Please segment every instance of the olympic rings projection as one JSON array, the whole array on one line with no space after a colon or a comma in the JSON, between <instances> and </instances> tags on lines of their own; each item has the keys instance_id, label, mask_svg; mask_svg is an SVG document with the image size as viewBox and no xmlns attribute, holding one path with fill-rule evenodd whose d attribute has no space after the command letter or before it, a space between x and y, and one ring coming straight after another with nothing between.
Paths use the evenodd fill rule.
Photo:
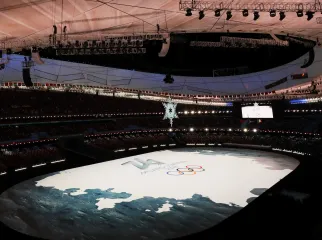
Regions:
<instances>
[{"instance_id":1,"label":"olympic rings projection","mask_svg":"<svg viewBox=\"0 0 322 240\"><path fill-rule=\"evenodd\" d=\"M206 170L201 167L203 166L193 165L188 165L184 168L177 168L177 170L175 171L168 171L167 174L173 176L192 175L194 175L198 172L202 172Z\"/></svg>"}]
</instances>

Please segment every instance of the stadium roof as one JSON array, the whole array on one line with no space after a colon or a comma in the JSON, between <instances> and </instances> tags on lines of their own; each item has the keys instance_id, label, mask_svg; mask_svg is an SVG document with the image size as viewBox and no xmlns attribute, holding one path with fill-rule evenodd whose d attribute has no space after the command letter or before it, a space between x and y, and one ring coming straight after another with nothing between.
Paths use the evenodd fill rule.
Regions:
<instances>
[{"instance_id":1,"label":"stadium roof","mask_svg":"<svg viewBox=\"0 0 322 240\"><path fill-rule=\"evenodd\" d=\"M320 64L322 57L322 48L316 49L316 61L309 68L303 69L301 67L308 58L308 54L288 64L272 69L251 74L222 77L194 77L174 76L174 84L166 84L163 80L165 76L161 74L155 74L136 71L112 68L71 62L48 59L43 59L45 63L40 65L36 64L30 71L31 78L34 83L44 83L77 84L133 89L137 89L150 91L202 95L215 95L246 94L264 92L294 87L294 86L315 80L320 80L321 70ZM19 55L11 55L5 69L0 71L0 83L7 82L22 82L22 66L23 56ZM309 78L297 80L292 80L290 75L294 73L304 73L308 73ZM266 85L271 84L285 77L287 76L287 81L275 87L265 89Z\"/></svg>"},{"instance_id":2,"label":"stadium roof","mask_svg":"<svg viewBox=\"0 0 322 240\"><path fill-rule=\"evenodd\" d=\"M19 42L29 41L36 42L48 42L48 36L53 33L53 25L58 26L58 34L66 25L68 34L78 36L100 37L117 34L155 33L159 24L161 32L227 32L257 32L295 35L313 39L322 36L322 24L321 5L317 1L302 2L295 0L290 3L285 1L271 1L263 0L260 5L254 1L238 1L224 2L224 9L219 17L215 17L213 10L205 10L205 17L199 21L199 11L202 5L194 8L190 17L186 16L185 7L179 7L179 0L1 0L0 5L0 41L2 50L10 46L10 41ZM163 83L163 75L127 71L123 70L99 67L105 73L94 77L97 84L110 86L121 85L125 88L142 89L198 94L235 94L260 92L267 91L264 86L300 70L300 68L309 56L304 56L294 62L270 71L241 76L217 78L194 78L175 76L175 84L170 86ZM66 81L66 75L83 73L77 83L91 84L92 80L87 75L86 71L72 69L67 67L69 63L45 59L45 65L35 66L31 71L32 78L37 81L60 82L60 76L64 76L62 82ZM9 81L22 81L21 57L13 56L5 70L0 72L0 82ZM315 62L311 67L314 71L309 71L309 79L298 81L291 81L269 90L276 90L293 86L304 82L314 80L322 74L319 65L322 53L321 47L315 57ZM312 19L308 22L305 11L313 8L318 9ZM274 19L266 8L276 5L277 15ZM294 8L298 8L303 3L304 17L298 17ZM261 8L259 20L254 21L253 13L256 8ZM279 17L280 8L290 9L285 12L286 17L281 21ZM227 7L233 9L231 20L226 20ZM249 17L243 17L241 11L246 6L249 10ZM42 70L47 77L39 75ZM208 5L214 9L216 5ZM220 3L211 1L207 3ZM204 0L201 4L207 4Z\"/></svg>"},{"instance_id":3,"label":"stadium roof","mask_svg":"<svg viewBox=\"0 0 322 240\"><path fill-rule=\"evenodd\" d=\"M21 40L38 39L52 33L52 27L55 23L60 31L66 25L68 34L77 34L102 35L132 33L155 32L158 23L162 31L190 31L221 32L229 30L235 32L264 32L287 33L309 37L315 39L322 36L321 26L322 21L321 8L318 1L312 1L302 2L298 0L286 1L262 0L263 5L258 5L258 1L243 0L229 1L223 1L224 6L239 9L246 7L250 9L248 17L243 17L240 10L232 11L233 17L227 21L225 11L222 11L221 17L215 17L213 11L206 10L204 19L200 20L197 7L190 17L185 16L184 7L179 10L179 0L1 0L0 5L0 40ZM277 17L272 18L268 12L260 12L260 17L257 21L253 20L252 8L262 8L266 10L269 6L292 9L285 11L286 18L280 22L277 11ZM304 9L315 7L318 11L310 21L307 21L304 10L304 17L298 17L294 9L298 7L297 3L303 3ZM219 3L219 1L208 1L208 3Z\"/></svg>"}]
</instances>

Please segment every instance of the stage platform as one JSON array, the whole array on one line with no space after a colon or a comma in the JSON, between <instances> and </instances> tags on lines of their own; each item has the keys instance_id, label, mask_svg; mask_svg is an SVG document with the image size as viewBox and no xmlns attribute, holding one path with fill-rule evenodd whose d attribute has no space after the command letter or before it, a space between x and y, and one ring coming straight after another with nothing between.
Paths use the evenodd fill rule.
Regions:
<instances>
[{"instance_id":1,"label":"stage platform","mask_svg":"<svg viewBox=\"0 0 322 240\"><path fill-rule=\"evenodd\" d=\"M299 162L291 157L271 152L243 149L205 148L182 148L154 152L58 172L34 178L15 185L0 195L0 221L9 227L19 232L36 237L48 239L164 239L180 237L205 230L219 223L236 213L261 194L290 173L298 166Z\"/></svg>"}]
</instances>

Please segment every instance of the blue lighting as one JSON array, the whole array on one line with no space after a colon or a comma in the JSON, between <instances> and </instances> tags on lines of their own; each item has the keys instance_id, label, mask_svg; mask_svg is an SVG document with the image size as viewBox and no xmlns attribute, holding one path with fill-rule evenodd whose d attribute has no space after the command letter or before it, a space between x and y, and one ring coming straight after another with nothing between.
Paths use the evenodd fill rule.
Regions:
<instances>
[{"instance_id":1,"label":"blue lighting","mask_svg":"<svg viewBox=\"0 0 322 240\"><path fill-rule=\"evenodd\" d=\"M233 106L233 103L232 102L228 102L227 104L226 102L226 106Z\"/></svg>"},{"instance_id":2,"label":"blue lighting","mask_svg":"<svg viewBox=\"0 0 322 240\"><path fill-rule=\"evenodd\" d=\"M308 99L293 99L295 100L290 100L290 104L304 104L309 103Z\"/></svg>"}]
</instances>

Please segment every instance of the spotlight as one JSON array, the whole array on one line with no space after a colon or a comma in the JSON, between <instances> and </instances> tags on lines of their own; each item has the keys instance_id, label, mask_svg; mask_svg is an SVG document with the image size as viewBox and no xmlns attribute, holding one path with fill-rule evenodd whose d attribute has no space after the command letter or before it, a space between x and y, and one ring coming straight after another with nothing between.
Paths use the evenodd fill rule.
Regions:
<instances>
[{"instance_id":1,"label":"spotlight","mask_svg":"<svg viewBox=\"0 0 322 240\"><path fill-rule=\"evenodd\" d=\"M295 13L297 13L297 17L303 17L303 10L299 10Z\"/></svg>"},{"instance_id":2,"label":"spotlight","mask_svg":"<svg viewBox=\"0 0 322 240\"><path fill-rule=\"evenodd\" d=\"M270 17L275 17L276 15L276 10L272 9L268 12L270 13Z\"/></svg>"},{"instance_id":3,"label":"spotlight","mask_svg":"<svg viewBox=\"0 0 322 240\"><path fill-rule=\"evenodd\" d=\"M286 15L285 16L285 12L280 12L279 15L280 15L280 19L278 20L283 21L281 20L285 19Z\"/></svg>"},{"instance_id":4,"label":"spotlight","mask_svg":"<svg viewBox=\"0 0 322 240\"><path fill-rule=\"evenodd\" d=\"M242 11L242 15L245 17L247 17L249 14L247 9L245 9Z\"/></svg>"},{"instance_id":5,"label":"spotlight","mask_svg":"<svg viewBox=\"0 0 322 240\"><path fill-rule=\"evenodd\" d=\"M220 9L216 9L215 12L215 17L220 17L220 14L221 10Z\"/></svg>"},{"instance_id":6,"label":"spotlight","mask_svg":"<svg viewBox=\"0 0 322 240\"><path fill-rule=\"evenodd\" d=\"M231 11L227 11L226 14L227 15L226 20L228 20L232 18L232 12Z\"/></svg>"},{"instance_id":7,"label":"spotlight","mask_svg":"<svg viewBox=\"0 0 322 240\"><path fill-rule=\"evenodd\" d=\"M199 20L203 19L205 16L204 11L199 11Z\"/></svg>"},{"instance_id":8,"label":"spotlight","mask_svg":"<svg viewBox=\"0 0 322 240\"><path fill-rule=\"evenodd\" d=\"M188 8L186 10L186 16L192 16L192 9Z\"/></svg>"},{"instance_id":9,"label":"spotlight","mask_svg":"<svg viewBox=\"0 0 322 240\"><path fill-rule=\"evenodd\" d=\"M310 11L307 11L306 14L307 16L307 20L310 21L314 16L314 12Z\"/></svg>"},{"instance_id":10,"label":"spotlight","mask_svg":"<svg viewBox=\"0 0 322 240\"><path fill-rule=\"evenodd\" d=\"M258 20L260 16L258 11L255 11L254 14L254 21Z\"/></svg>"}]
</instances>

